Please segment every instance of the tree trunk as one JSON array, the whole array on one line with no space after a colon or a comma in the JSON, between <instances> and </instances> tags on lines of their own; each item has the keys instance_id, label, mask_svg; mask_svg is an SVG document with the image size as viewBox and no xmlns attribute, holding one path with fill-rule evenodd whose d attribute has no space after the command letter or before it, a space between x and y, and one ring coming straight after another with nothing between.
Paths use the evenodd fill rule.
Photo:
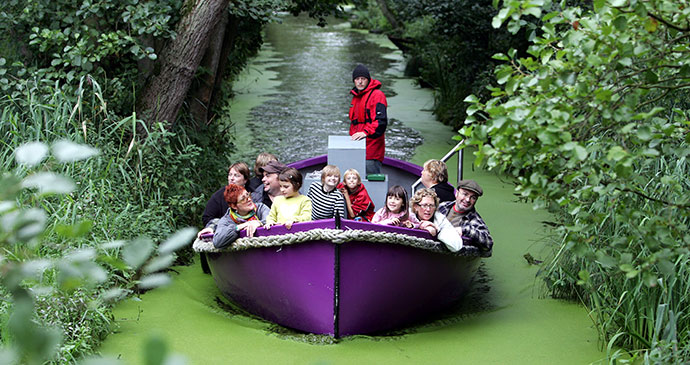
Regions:
<instances>
[{"instance_id":1,"label":"tree trunk","mask_svg":"<svg viewBox=\"0 0 690 365\"><path fill-rule=\"evenodd\" d=\"M215 84L213 90L213 94L210 103L212 105L216 105L220 94L220 90L223 79L225 76L225 71L228 66L230 54L235 47L236 42L239 36L239 20L236 16L230 15L226 28L218 68L219 72L215 80ZM214 116L209 115L209 119Z\"/></svg>"},{"instance_id":2,"label":"tree trunk","mask_svg":"<svg viewBox=\"0 0 690 365\"><path fill-rule=\"evenodd\" d=\"M213 30L210 41L200 65L204 73L197 76L188 96L189 110L192 117L196 123L206 123L210 115L209 110L212 106L211 101L216 84L216 80L222 77L222 69L219 68L228 21L228 13L224 12L221 19Z\"/></svg>"},{"instance_id":3,"label":"tree trunk","mask_svg":"<svg viewBox=\"0 0 690 365\"><path fill-rule=\"evenodd\" d=\"M392 13L388 8L386 1L387 0L377 0L377 2L383 15L389 22L393 28L393 29L397 31L401 30L400 28L400 24Z\"/></svg>"},{"instance_id":4,"label":"tree trunk","mask_svg":"<svg viewBox=\"0 0 690 365\"><path fill-rule=\"evenodd\" d=\"M227 9L230 0L194 0L194 5L183 18L177 28L177 37L171 41L161 55L161 61L160 72L150 80L137 104L138 113L144 121L149 131L156 122L163 122L168 128L172 126L184 101L210 40L212 32ZM146 130L140 128L139 132L145 134Z\"/></svg>"}]
</instances>

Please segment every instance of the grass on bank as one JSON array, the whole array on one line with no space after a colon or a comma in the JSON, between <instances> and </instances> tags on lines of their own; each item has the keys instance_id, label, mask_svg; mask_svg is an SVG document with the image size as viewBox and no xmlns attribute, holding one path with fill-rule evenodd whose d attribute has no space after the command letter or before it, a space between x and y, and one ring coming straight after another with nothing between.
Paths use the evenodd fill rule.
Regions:
<instances>
[{"instance_id":1,"label":"grass on bank","mask_svg":"<svg viewBox=\"0 0 690 365\"><path fill-rule=\"evenodd\" d=\"M66 95L56 84L49 94L44 92L45 85L28 85L23 99L3 98L0 102L0 165L2 169L2 190L0 194L2 221L6 222L18 212L32 211L42 217L35 227L42 229L28 241L13 236L22 232L4 223L0 230L0 266L5 270L18 270L25 265L40 263L40 274L23 278L21 288L31 294L23 305L16 297L16 288L5 280L0 287L0 340L5 348L12 343L33 343L30 336L24 339L16 332L17 308L35 308L35 314L31 316L40 328L53 328L61 339L56 354L48 360L55 363L75 362L86 355L94 353L103 339L114 329L111 306L123 294L136 294L142 286L163 284L166 280L158 272L174 262L187 263L193 252L188 247L175 256L169 253L139 263L134 257L156 255L155 242L161 242L183 225L196 225L206 200L206 193L216 188L216 181L199 181L198 171L205 168L214 169L224 162L201 159L202 151L185 131L150 130L146 138L136 137L136 115L121 118L110 113L97 82L87 77L81 83L75 95ZM31 190L20 190L17 179L54 172L74 182L74 190L66 194L45 194ZM35 166L18 165L14 151L32 141L43 141L52 151ZM94 146L100 153L97 157L65 161L55 156L60 153L57 142L63 140L82 145ZM67 149L66 155L80 151ZM100 242L110 242L106 249ZM4 207L17 205L9 211ZM85 255L91 259L80 262ZM18 361L30 361L31 356Z\"/></svg>"}]
</instances>

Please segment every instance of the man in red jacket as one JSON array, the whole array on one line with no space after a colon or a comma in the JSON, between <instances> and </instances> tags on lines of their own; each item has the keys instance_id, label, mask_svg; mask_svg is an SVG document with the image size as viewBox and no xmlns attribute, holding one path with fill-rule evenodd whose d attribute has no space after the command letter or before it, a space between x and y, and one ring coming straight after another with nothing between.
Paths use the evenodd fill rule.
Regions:
<instances>
[{"instance_id":1,"label":"man in red jacket","mask_svg":"<svg viewBox=\"0 0 690 365\"><path fill-rule=\"evenodd\" d=\"M361 64L356 66L352 75L354 86L351 91L353 97L349 113L351 123L349 133L353 141L366 138L366 175L380 173L385 151L385 139L384 134L388 123L387 114L387 102L384 93L380 90L381 82L377 79L372 80L368 69Z\"/></svg>"}]
</instances>

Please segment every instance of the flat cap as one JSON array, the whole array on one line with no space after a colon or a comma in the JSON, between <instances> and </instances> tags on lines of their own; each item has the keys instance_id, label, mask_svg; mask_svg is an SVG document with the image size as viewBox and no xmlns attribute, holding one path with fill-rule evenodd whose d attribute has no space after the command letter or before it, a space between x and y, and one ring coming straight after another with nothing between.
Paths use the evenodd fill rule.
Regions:
<instances>
[{"instance_id":1,"label":"flat cap","mask_svg":"<svg viewBox=\"0 0 690 365\"><path fill-rule=\"evenodd\" d=\"M474 192L479 196L483 196L483 191L482 189L476 181L472 180L462 180L458 182L457 188L460 189L460 188Z\"/></svg>"},{"instance_id":2,"label":"flat cap","mask_svg":"<svg viewBox=\"0 0 690 365\"><path fill-rule=\"evenodd\" d=\"M258 170L262 173L266 172L267 173L278 173L278 174L284 171L287 167L287 166L279 162L275 161L270 161L270 162Z\"/></svg>"}]
</instances>

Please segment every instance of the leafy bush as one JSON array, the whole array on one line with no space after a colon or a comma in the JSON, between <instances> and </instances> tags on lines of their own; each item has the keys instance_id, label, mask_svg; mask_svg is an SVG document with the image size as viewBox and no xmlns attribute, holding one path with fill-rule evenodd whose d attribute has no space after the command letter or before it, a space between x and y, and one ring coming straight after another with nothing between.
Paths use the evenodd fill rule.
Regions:
<instances>
[{"instance_id":1,"label":"leafy bush","mask_svg":"<svg viewBox=\"0 0 690 365\"><path fill-rule=\"evenodd\" d=\"M29 74L39 80L49 81L47 86L52 87L55 83L69 87L88 74L93 75L104 81L104 87L111 106L117 109L118 113L123 114L132 109L131 89L139 84L144 70L138 69L148 60L155 60L164 40L175 36L172 26L179 20L182 1L139 1L133 0L121 1L77 2L65 0L47 1L8 0L0 3L0 43L11 51L5 54L5 64L0 63L0 89L16 98L21 94L24 84L11 81Z\"/></svg>"},{"instance_id":2,"label":"leafy bush","mask_svg":"<svg viewBox=\"0 0 690 365\"><path fill-rule=\"evenodd\" d=\"M165 244L156 251L155 242L162 241L179 226L180 216L189 214L189 221L198 219L203 200L194 183L197 178L195 165L200 153L198 148L168 131L154 131L144 140L135 140L136 120L134 116L118 121L113 118L102 99L98 83L85 77L75 99L56 90L47 96L38 93L39 87L25 86L30 92L22 99L4 99L0 131L4 150L0 156L3 176L0 186L0 245L3 249L0 266L3 273L2 296L14 298L0 309L0 337L5 345L13 344L12 356L27 362L40 362L49 358L57 362L72 361L92 352L110 330L112 301L123 295L162 284L167 280L161 271L176 260L188 261L192 251L186 250L180 259ZM167 245L178 245L196 230L190 229ZM99 150L69 141L64 138L82 143L86 141L99 145ZM36 142L26 143L32 138L50 141L50 146ZM129 239L149 235L153 239Z\"/></svg>"},{"instance_id":3,"label":"leafy bush","mask_svg":"<svg viewBox=\"0 0 690 365\"><path fill-rule=\"evenodd\" d=\"M506 3L494 19L494 27L508 20L508 29L520 29L524 15L539 16L543 23L524 58L514 50L494 56L504 64L496 69L496 79L500 87L491 88L493 98L484 103L474 96L468 97L468 125L460 133L478 148L477 161L514 177L520 195L553 212L558 226L553 258L545 267L543 274L554 295L580 299L593 311L591 316L609 347L622 346L646 362L681 363L686 362L690 345L690 326L688 274L690 236L688 163L690 148L687 95L690 61L685 55L688 26L686 1L655 0L646 2L615 1L595 1L592 9L576 7L542 8L542 1Z\"/></svg>"}]
</instances>

